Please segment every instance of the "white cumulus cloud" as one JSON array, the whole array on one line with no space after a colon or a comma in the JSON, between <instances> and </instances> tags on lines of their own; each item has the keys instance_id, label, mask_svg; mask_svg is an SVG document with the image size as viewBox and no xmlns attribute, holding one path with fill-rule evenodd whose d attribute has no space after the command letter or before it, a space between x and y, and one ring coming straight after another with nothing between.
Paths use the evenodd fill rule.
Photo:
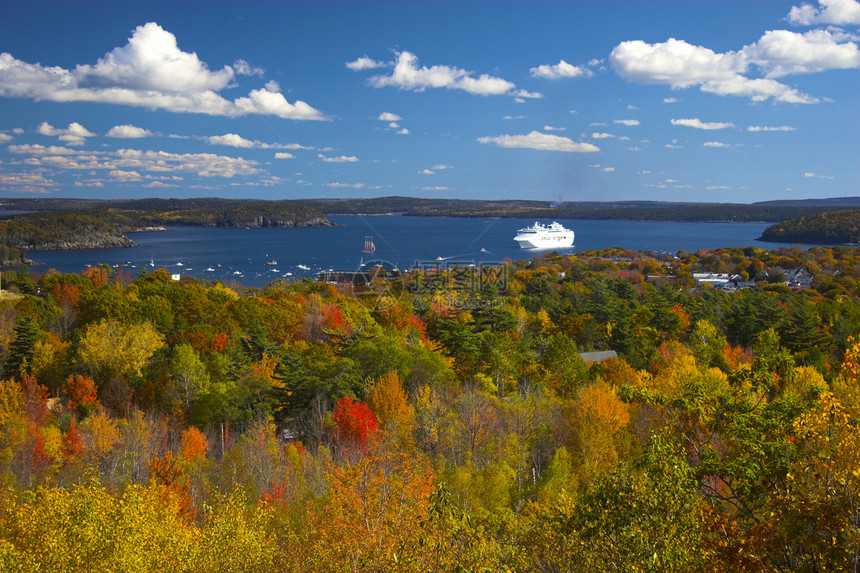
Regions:
<instances>
[{"instance_id":1,"label":"white cumulus cloud","mask_svg":"<svg viewBox=\"0 0 860 573\"><path fill-rule=\"evenodd\" d=\"M359 160L356 156L349 156L343 155L332 157L324 155L321 153L317 156L325 162L332 163L347 163L358 162Z\"/></svg>"},{"instance_id":2,"label":"white cumulus cloud","mask_svg":"<svg viewBox=\"0 0 860 573\"><path fill-rule=\"evenodd\" d=\"M220 90L234 86L235 70L228 65L214 72L195 54L180 50L175 36L152 21L135 29L127 44L110 51L94 65L78 65L73 70L28 63L17 59L8 53L0 53L0 96L28 98L58 102L97 102L167 110L173 112L196 113L234 117L249 114L263 114L298 120L325 120L323 114L303 101L288 103L282 94L271 89L274 84L268 84L266 88L251 91L248 96L231 101L218 94ZM243 72L253 72L253 68L241 66Z\"/></svg>"},{"instance_id":3,"label":"white cumulus cloud","mask_svg":"<svg viewBox=\"0 0 860 573\"><path fill-rule=\"evenodd\" d=\"M377 119L381 121L392 122L401 121L402 117L396 114L388 112L381 112Z\"/></svg>"},{"instance_id":4,"label":"white cumulus cloud","mask_svg":"<svg viewBox=\"0 0 860 573\"><path fill-rule=\"evenodd\" d=\"M860 51L854 42L840 42L834 34L827 30L813 30L802 34L784 30L767 31L757 42L743 48L740 54L747 61L759 67L768 78L779 78L787 75L819 72L834 69L851 69L860 67Z\"/></svg>"},{"instance_id":5,"label":"white cumulus cloud","mask_svg":"<svg viewBox=\"0 0 860 573\"><path fill-rule=\"evenodd\" d=\"M220 136L212 136L207 138L207 143L214 145L221 145L239 148L252 148L255 146L253 141L248 140L234 133L230 133Z\"/></svg>"},{"instance_id":6,"label":"white cumulus cloud","mask_svg":"<svg viewBox=\"0 0 860 573\"><path fill-rule=\"evenodd\" d=\"M352 62L347 62L346 65L349 69L356 71L386 67L386 63L373 60L365 55Z\"/></svg>"},{"instance_id":7,"label":"white cumulus cloud","mask_svg":"<svg viewBox=\"0 0 860 573\"><path fill-rule=\"evenodd\" d=\"M37 133L48 136L57 136L59 140L67 142L70 145L82 145L88 137L96 136L79 123L75 122L70 123L66 129L59 129L55 128L45 121L37 127Z\"/></svg>"},{"instance_id":8,"label":"white cumulus cloud","mask_svg":"<svg viewBox=\"0 0 860 573\"><path fill-rule=\"evenodd\" d=\"M265 74L265 70L262 68L250 65L245 59L238 59L234 61L233 68L236 74L246 76L256 76L261 77Z\"/></svg>"},{"instance_id":9,"label":"white cumulus cloud","mask_svg":"<svg viewBox=\"0 0 860 573\"><path fill-rule=\"evenodd\" d=\"M671 125L690 127L705 130L716 130L734 127L733 123L729 122L703 122L697 118L691 118L687 119L671 119Z\"/></svg>"},{"instance_id":10,"label":"white cumulus cloud","mask_svg":"<svg viewBox=\"0 0 860 573\"><path fill-rule=\"evenodd\" d=\"M703 143L704 148L705 147L718 148L727 148L731 147L730 145L722 142L714 141L708 141Z\"/></svg>"},{"instance_id":11,"label":"white cumulus cloud","mask_svg":"<svg viewBox=\"0 0 860 573\"><path fill-rule=\"evenodd\" d=\"M860 25L860 3L855 0L819 0L820 9L806 3L798 7L792 7L788 16L789 21L798 25L809 26L819 24L826 24L845 25L849 24Z\"/></svg>"},{"instance_id":12,"label":"white cumulus cloud","mask_svg":"<svg viewBox=\"0 0 860 573\"><path fill-rule=\"evenodd\" d=\"M220 145L248 149L308 149L310 148L297 144L266 143L256 140L249 140L235 133L227 133L227 134L202 138L210 145Z\"/></svg>"},{"instance_id":13,"label":"white cumulus cloud","mask_svg":"<svg viewBox=\"0 0 860 573\"><path fill-rule=\"evenodd\" d=\"M36 173L0 173L0 185L20 186L22 189L16 189L16 191L20 191L27 190L22 188L53 186L57 186L56 182L41 175Z\"/></svg>"},{"instance_id":14,"label":"white cumulus cloud","mask_svg":"<svg viewBox=\"0 0 860 573\"><path fill-rule=\"evenodd\" d=\"M620 120L614 120L614 124L619 124L627 126L636 126L640 125L640 121L635 119L622 119Z\"/></svg>"},{"instance_id":15,"label":"white cumulus cloud","mask_svg":"<svg viewBox=\"0 0 860 573\"><path fill-rule=\"evenodd\" d=\"M440 65L428 67L419 65L417 55L404 51L397 54L397 60L391 75L379 75L369 78L369 84L374 87L394 87L404 90L409 90L421 92L429 88L441 88L462 90L472 94L483 95L511 95L519 97L540 97L540 94L533 94L526 92L517 92L515 84L503 79L485 74L475 77L469 71L452 66Z\"/></svg>"},{"instance_id":16,"label":"white cumulus cloud","mask_svg":"<svg viewBox=\"0 0 860 573\"><path fill-rule=\"evenodd\" d=\"M477 139L480 143L491 144L506 148L523 148L547 151L576 152L593 152L600 151L599 148L589 143L576 142L568 138L549 134L545 134L537 131L533 131L525 135L506 135L481 137Z\"/></svg>"},{"instance_id":17,"label":"white cumulus cloud","mask_svg":"<svg viewBox=\"0 0 860 573\"><path fill-rule=\"evenodd\" d=\"M153 135L152 132L146 129L127 124L123 125L118 125L111 128L106 134L107 137L132 139L139 138L149 137Z\"/></svg>"},{"instance_id":18,"label":"white cumulus cloud","mask_svg":"<svg viewBox=\"0 0 860 573\"><path fill-rule=\"evenodd\" d=\"M764 101L770 99L787 103L817 103L817 99L769 78L746 77L749 66L753 61L753 48L749 54L734 52L718 53L705 47L692 45L684 41L671 38L665 42L653 44L638 40L622 42L613 49L610 55L610 62L617 73L629 81L646 84L667 84L675 90L698 86L701 91L714 94L747 97L755 101ZM767 61L760 59L754 63L767 69Z\"/></svg>"},{"instance_id":19,"label":"white cumulus cloud","mask_svg":"<svg viewBox=\"0 0 860 573\"><path fill-rule=\"evenodd\" d=\"M261 173L258 162L250 160L207 153L181 154L151 150L121 149L114 151L78 151L67 148L49 147L38 145L20 145L7 148L13 153L28 155L26 161L28 165L39 168L85 171L119 171L143 173L147 172L176 174L182 172L193 173L203 177L226 177L256 175Z\"/></svg>"},{"instance_id":20,"label":"white cumulus cloud","mask_svg":"<svg viewBox=\"0 0 860 573\"><path fill-rule=\"evenodd\" d=\"M40 155L69 155L79 153L79 151L70 148L58 146L45 146L37 144L22 144L20 145L12 145L8 147L8 151L19 154Z\"/></svg>"},{"instance_id":21,"label":"white cumulus cloud","mask_svg":"<svg viewBox=\"0 0 860 573\"><path fill-rule=\"evenodd\" d=\"M152 21L137 28L125 46L116 48L100 59L96 65L79 65L74 73L80 88L127 88L133 90L164 92L201 92L209 90L217 91L227 86L234 77L234 71L228 66L214 72L209 70L207 65L199 59L196 53L188 53L180 50L175 36Z\"/></svg>"},{"instance_id":22,"label":"white cumulus cloud","mask_svg":"<svg viewBox=\"0 0 860 573\"><path fill-rule=\"evenodd\" d=\"M141 174L136 171L130 170L131 171L121 170L113 170L108 173L112 177L124 181L138 181L142 179Z\"/></svg>"},{"instance_id":23,"label":"white cumulus cloud","mask_svg":"<svg viewBox=\"0 0 860 573\"><path fill-rule=\"evenodd\" d=\"M276 152L274 156L276 160L277 159L291 159L296 157L292 154L288 152Z\"/></svg>"},{"instance_id":24,"label":"white cumulus cloud","mask_svg":"<svg viewBox=\"0 0 860 573\"><path fill-rule=\"evenodd\" d=\"M534 77L538 77L550 79L571 78L585 76L590 76L594 73L587 68L580 67L569 64L562 59L558 64L552 65L542 65L530 69L530 74Z\"/></svg>"}]
</instances>

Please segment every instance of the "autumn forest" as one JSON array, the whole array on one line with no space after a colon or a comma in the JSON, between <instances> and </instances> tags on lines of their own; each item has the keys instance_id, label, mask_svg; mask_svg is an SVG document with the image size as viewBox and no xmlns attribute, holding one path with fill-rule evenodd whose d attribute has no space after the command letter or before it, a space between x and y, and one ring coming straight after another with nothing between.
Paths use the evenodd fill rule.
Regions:
<instances>
[{"instance_id":1,"label":"autumn forest","mask_svg":"<svg viewBox=\"0 0 860 573\"><path fill-rule=\"evenodd\" d=\"M804 249L736 248L671 255L610 249L540 257L485 267L445 266L392 276L380 268L365 282L274 281L261 290L185 277L176 282L164 268L131 273L105 266L74 274L26 270L3 272L0 330L0 571L52 571L262 571L860 571L860 250L848 247ZM697 273L723 273L735 279L724 288L697 280Z\"/></svg>"}]
</instances>

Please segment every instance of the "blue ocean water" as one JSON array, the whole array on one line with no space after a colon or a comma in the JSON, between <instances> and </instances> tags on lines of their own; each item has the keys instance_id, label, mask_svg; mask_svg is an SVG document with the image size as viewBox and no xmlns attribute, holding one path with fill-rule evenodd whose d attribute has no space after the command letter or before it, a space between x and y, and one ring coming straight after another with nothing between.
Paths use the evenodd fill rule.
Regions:
<instances>
[{"instance_id":1,"label":"blue ocean water","mask_svg":"<svg viewBox=\"0 0 860 573\"><path fill-rule=\"evenodd\" d=\"M171 273L195 276L202 279L234 280L248 286L262 286L277 278L315 277L320 270L356 270L363 261L380 260L402 268L412 267L416 262L455 261L462 263L489 264L510 258L531 260L539 251L520 249L512 239L518 229L533 224L534 220L384 216L332 216L328 218L338 226L323 228L172 228L167 231L128 234L138 246L129 248L64 251L35 251L27 254L39 265L32 269L41 273L52 267L61 272L81 272L88 265L108 264L121 266L136 275L142 267L168 269ZM768 224L760 223L680 223L572 220L559 219L560 223L576 232L574 246L561 252L615 247L672 252L727 247L753 246L769 249L792 245L755 241ZM366 235L373 235L376 251L372 256L361 254Z\"/></svg>"}]
</instances>

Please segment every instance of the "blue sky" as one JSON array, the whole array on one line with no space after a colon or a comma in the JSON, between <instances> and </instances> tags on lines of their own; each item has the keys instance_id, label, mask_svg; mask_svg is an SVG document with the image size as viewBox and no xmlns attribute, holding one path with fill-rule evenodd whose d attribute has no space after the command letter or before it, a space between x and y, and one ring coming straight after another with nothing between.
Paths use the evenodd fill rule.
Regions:
<instances>
[{"instance_id":1,"label":"blue sky","mask_svg":"<svg viewBox=\"0 0 860 573\"><path fill-rule=\"evenodd\" d=\"M276 199L397 195L478 199L530 199L576 201L639 200L731 202L857 196L860 179L860 4L855 0L794 1L542 2L42 2L0 0L0 196L115 198L211 196Z\"/></svg>"}]
</instances>

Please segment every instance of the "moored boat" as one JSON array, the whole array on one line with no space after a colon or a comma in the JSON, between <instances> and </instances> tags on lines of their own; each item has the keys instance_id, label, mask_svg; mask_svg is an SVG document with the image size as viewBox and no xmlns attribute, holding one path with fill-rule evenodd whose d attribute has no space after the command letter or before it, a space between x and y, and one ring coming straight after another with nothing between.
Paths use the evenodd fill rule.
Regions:
<instances>
[{"instance_id":1,"label":"moored boat","mask_svg":"<svg viewBox=\"0 0 860 573\"><path fill-rule=\"evenodd\" d=\"M362 252L366 254L371 254L375 253L376 249L372 236L365 236L365 240L364 247Z\"/></svg>"}]
</instances>

